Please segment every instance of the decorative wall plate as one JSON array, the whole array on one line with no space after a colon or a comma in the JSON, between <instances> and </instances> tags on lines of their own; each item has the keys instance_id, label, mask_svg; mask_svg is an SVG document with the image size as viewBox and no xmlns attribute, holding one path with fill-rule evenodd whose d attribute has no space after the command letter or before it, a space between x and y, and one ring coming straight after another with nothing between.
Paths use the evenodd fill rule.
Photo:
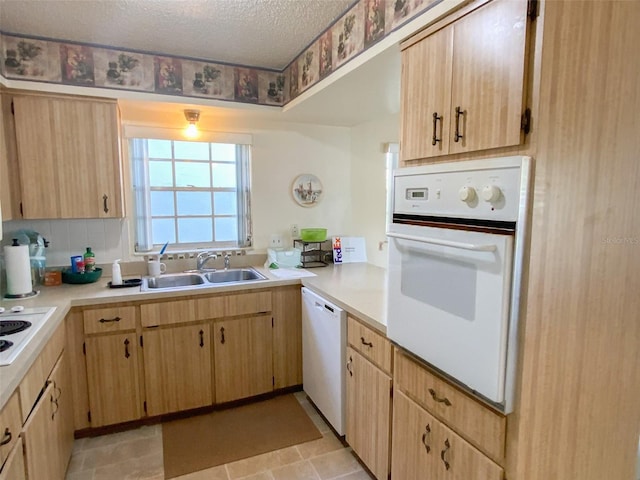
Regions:
<instances>
[{"instance_id":1,"label":"decorative wall plate","mask_svg":"<svg viewBox=\"0 0 640 480\"><path fill-rule=\"evenodd\" d=\"M295 201L300 205L306 207L311 207L316 205L322 197L323 189L321 182L314 174L302 174L294 179L292 186L292 194Z\"/></svg>"}]
</instances>

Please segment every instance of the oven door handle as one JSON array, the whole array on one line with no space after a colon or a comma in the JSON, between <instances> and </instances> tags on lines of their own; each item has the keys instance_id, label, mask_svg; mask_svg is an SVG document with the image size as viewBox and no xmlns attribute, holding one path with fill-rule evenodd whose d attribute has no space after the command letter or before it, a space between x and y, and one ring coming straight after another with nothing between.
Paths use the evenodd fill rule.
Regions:
<instances>
[{"instance_id":1,"label":"oven door handle","mask_svg":"<svg viewBox=\"0 0 640 480\"><path fill-rule=\"evenodd\" d=\"M444 240L426 237L406 235L388 232L386 236L404 240L414 241L418 242L450 247L467 250L485 252L494 252L498 247L494 244L474 244Z\"/></svg>"}]
</instances>

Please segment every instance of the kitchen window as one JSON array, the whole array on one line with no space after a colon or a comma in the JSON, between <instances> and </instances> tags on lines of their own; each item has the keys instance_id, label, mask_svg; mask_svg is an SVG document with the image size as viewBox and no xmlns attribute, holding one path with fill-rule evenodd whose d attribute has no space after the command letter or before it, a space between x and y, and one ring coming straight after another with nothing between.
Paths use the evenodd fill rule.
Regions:
<instances>
[{"instance_id":1,"label":"kitchen window","mask_svg":"<svg viewBox=\"0 0 640 480\"><path fill-rule=\"evenodd\" d=\"M129 138L129 148L131 160L135 210L136 251L149 251L167 242L186 250L201 248L228 248L247 247L251 245L250 186L250 145L245 143L230 143L222 141L187 141L163 138Z\"/></svg>"}]
</instances>

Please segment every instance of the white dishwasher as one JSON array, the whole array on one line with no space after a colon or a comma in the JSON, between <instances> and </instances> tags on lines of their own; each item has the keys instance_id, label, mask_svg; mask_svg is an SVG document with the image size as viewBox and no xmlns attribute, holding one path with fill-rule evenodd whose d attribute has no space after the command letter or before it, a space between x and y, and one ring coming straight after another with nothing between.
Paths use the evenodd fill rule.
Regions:
<instances>
[{"instance_id":1,"label":"white dishwasher","mask_svg":"<svg viewBox=\"0 0 640 480\"><path fill-rule=\"evenodd\" d=\"M302 287L302 332L303 354L303 388L306 393L339 435L345 435L346 380L345 375L346 351L346 312L305 287Z\"/></svg>"}]
</instances>

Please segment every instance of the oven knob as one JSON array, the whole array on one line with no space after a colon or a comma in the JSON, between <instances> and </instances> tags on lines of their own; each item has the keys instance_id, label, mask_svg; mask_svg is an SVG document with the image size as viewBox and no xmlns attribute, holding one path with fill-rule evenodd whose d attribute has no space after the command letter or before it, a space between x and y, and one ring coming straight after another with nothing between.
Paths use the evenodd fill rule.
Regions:
<instances>
[{"instance_id":1,"label":"oven knob","mask_svg":"<svg viewBox=\"0 0 640 480\"><path fill-rule=\"evenodd\" d=\"M4 307L0 307L0 313L4 313L5 309Z\"/></svg>"},{"instance_id":2,"label":"oven knob","mask_svg":"<svg viewBox=\"0 0 640 480\"><path fill-rule=\"evenodd\" d=\"M476 197L476 192L474 188L469 186L463 186L459 191L459 197L461 201L466 202L472 202Z\"/></svg>"},{"instance_id":3,"label":"oven knob","mask_svg":"<svg viewBox=\"0 0 640 480\"><path fill-rule=\"evenodd\" d=\"M11 312L16 313L22 312L24 309L24 307L22 306L15 306L11 308Z\"/></svg>"},{"instance_id":4,"label":"oven knob","mask_svg":"<svg viewBox=\"0 0 640 480\"><path fill-rule=\"evenodd\" d=\"M485 185L482 191L482 196L485 201L490 202L495 202L501 197L502 193L499 187L492 185Z\"/></svg>"}]
</instances>

